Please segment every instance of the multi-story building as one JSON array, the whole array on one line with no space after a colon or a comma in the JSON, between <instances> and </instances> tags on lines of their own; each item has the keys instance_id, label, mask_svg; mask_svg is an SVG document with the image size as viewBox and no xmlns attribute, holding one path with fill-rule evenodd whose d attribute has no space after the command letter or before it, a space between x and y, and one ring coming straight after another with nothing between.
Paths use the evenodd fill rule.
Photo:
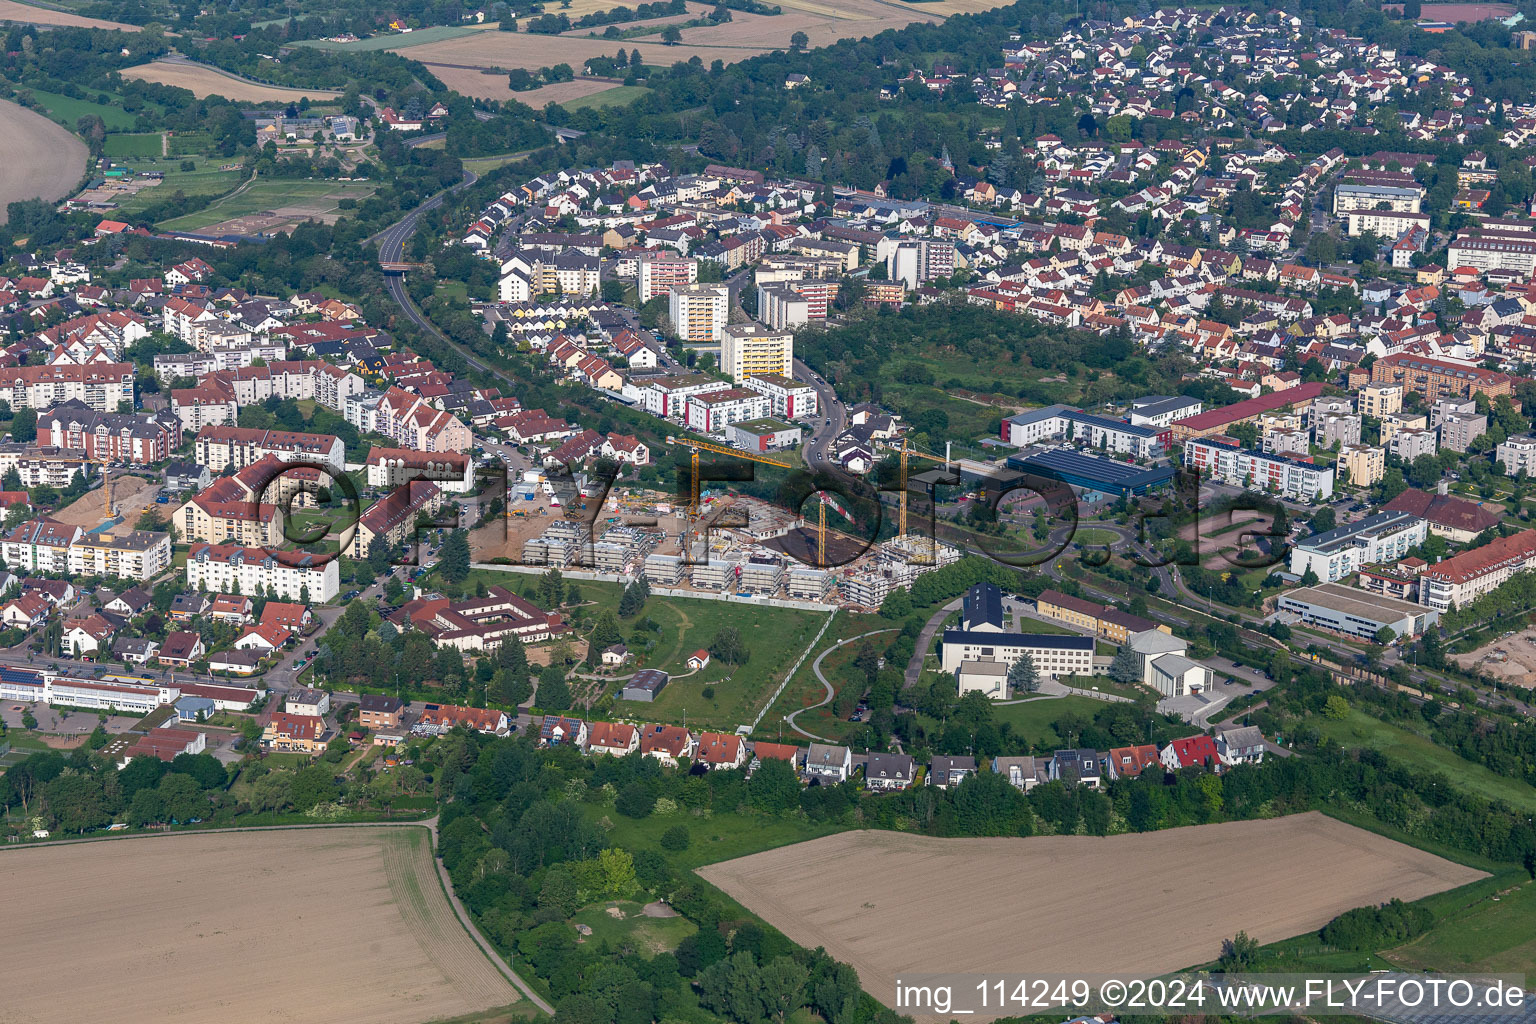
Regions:
<instances>
[{"instance_id":1,"label":"multi-story building","mask_svg":"<svg viewBox=\"0 0 1536 1024\"><path fill-rule=\"evenodd\" d=\"M1484 237L1473 236L1458 238L1449 244L1447 255L1447 267L1471 267L1481 272L1493 270L1513 271L1526 278L1536 272L1536 237L1529 240L1504 237Z\"/></svg>"},{"instance_id":2,"label":"multi-story building","mask_svg":"<svg viewBox=\"0 0 1536 1024\"><path fill-rule=\"evenodd\" d=\"M68 574L69 570L68 553L70 547L83 533L81 528L63 523L46 516L19 524L0 543L5 566L13 572Z\"/></svg>"},{"instance_id":3,"label":"multi-story building","mask_svg":"<svg viewBox=\"0 0 1536 1024\"><path fill-rule=\"evenodd\" d=\"M1449 398L1468 398L1477 393L1486 394L1490 399L1513 394L1513 378L1506 374L1471 365L1403 353L1380 358L1371 367L1371 380L1376 383L1397 383L1420 395L1430 404Z\"/></svg>"},{"instance_id":4,"label":"multi-story building","mask_svg":"<svg viewBox=\"0 0 1536 1024\"><path fill-rule=\"evenodd\" d=\"M1403 187L1349 183L1342 183L1335 188L1333 199L1333 211L1334 216L1355 211L1374 211L1383 210L1400 213L1419 213L1421 201L1425 191L1421 186Z\"/></svg>"},{"instance_id":5,"label":"multi-story building","mask_svg":"<svg viewBox=\"0 0 1536 1024\"><path fill-rule=\"evenodd\" d=\"M1536 568L1536 530L1526 530L1511 536L1497 539L1482 547L1466 551L1425 568L1419 577L1420 585L1419 603L1441 611L1464 606L1500 586L1516 573Z\"/></svg>"},{"instance_id":6,"label":"multi-story building","mask_svg":"<svg viewBox=\"0 0 1536 1024\"><path fill-rule=\"evenodd\" d=\"M828 311L838 291L838 282L823 280L800 280L771 284L759 284L757 292L759 318L773 329L780 330L826 321Z\"/></svg>"},{"instance_id":7,"label":"multi-story building","mask_svg":"<svg viewBox=\"0 0 1536 1024\"><path fill-rule=\"evenodd\" d=\"M132 409L134 398L134 366L130 363L93 363L81 365L63 363L49 365L0 368L0 397L14 409L24 408L45 409L77 400L89 408L101 412L116 412L122 408Z\"/></svg>"},{"instance_id":8,"label":"multi-story building","mask_svg":"<svg viewBox=\"0 0 1536 1024\"><path fill-rule=\"evenodd\" d=\"M758 323L726 326L722 331L721 344L720 371L739 384L749 375L772 374L790 378L793 372L793 333L786 330L775 330Z\"/></svg>"},{"instance_id":9,"label":"multi-story building","mask_svg":"<svg viewBox=\"0 0 1536 1024\"><path fill-rule=\"evenodd\" d=\"M216 545L194 542L189 550L186 572L187 583L195 590L217 593L237 593L246 595L269 594L284 600L309 603L321 603L334 598L339 591L338 560L299 551L285 551L235 545Z\"/></svg>"},{"instance_id":10,"label":"multi-story building","mask_svg":"<svg viewBox=\"0 0 1536 1024\"><path fill-rule=\"evenodd\" d=\"M172 549L170 533L131 530L124 532L105 531L94 533L84 533L70 545L68 552L69 573L73 576L105 576L142 581L154 577L171 565Z\"/></svg>"},{"instance_id":11,"label":"multi-story building","mask_svg":"<svg viewBox=\"0 0 1536 1024\"><path fill-rule=\"evenodd\" d=\"M688 400L697 395L726 390L732 387L730 383L698 374L684 374L646 380L644 387L639 389L638 398L644 409L653 415L664 418L680 418L685 415Z\"/></svg>"},{"instance_id":12,"label":"multi-story building","mask_svg":"<svg viewBox=\"0 0 1536 1024\"><path fill-rule=\"evenodd\" d=\"M77 476L90 476L92 463L82 450L58 449L53 447L11 442L0 442L0 476L16 468L24 487L31 488L45 485L58 489L64 489L71 485Z\"/></svg>"},{"instance_id":13,"label":"multi-story building","mask_svg":"<svg viewBox=\"0 0 1536 1024\"><path fill-rule=\"evenodd\" d=\"M1359 487L1368 487L1373 485L1383 477L1385 470L1385 451L1379 447L1355 444L1344 446L1340 453L1338 466L1348 471L1348 481L1351 485Z\"/></svg>"},{"instance_id":14,"label":"multi-story building","mask_svg":"<svg viewBox=\"0 0 1536 1024\"><path fill-rule=\"evenodd\" d=\"M211 488L190 499L173 513L172 519L184 540L220 544L230 543L253 547L283 544L283 513L278 505L245 497L227 497L222 491ZM223 481L215 483L216 489Z\"/></svg>"},{"instance_id":15,"label":"multi-story building","mask_svg":"<svg viewBox=\"0 0 1536 1024\"><path fill-rule=\"evenodd\" d=\"M1423 455L1434 455L1438 449L1438 441L1436 433L1433 429L1402 429L1395 433L1390 443L1390 452L1406 463L1410 463L1415 459Z\"/></svg>"},{"instance_id":16,"label":"multi-story building","mask_svg":"<svg viewBox=\"0 0 1536 1024\"><path fill-rule=\"evenodd\" d=\"M767 396L749 388L738 387L691 396L686 404L686 423L689 429L705 433L710 433L720 430L727 424L763 418L769 416L771 404Z\"/></svg>"},{"instance_id":17,"label":"multi-story building","mask_svg":"<svg viewBox=\"0 0 1536 1024\"><path fill-rule=\"evenodd\" d=\"M768 397L771 404L771 415L777 418L789 420L813 418L819 414L819 402L817 392L809 385L780 374L751 374L741 382L747 387Z\"/></svg>"},{"instance_id":18,"label":"multi-story building","mask_svg":"<svg viewBox=\"0 0 1536 1024\"><path fill-rule=\"evenodd\" d=\"M1362 423L1361 417L1353 413L1330 413L1323 415L1314 414L1311 418L1311 425L1315 442L1319 447L1330 448L1336 443L1341 446L1360 443Z\"/></svg>"},{"instance_id":19,"label":"multi-story building","mask_svg":"<svg viewBox=\"0 0 1536 1024\"><path fill-rule=\"evenodd\" d=\"M888 280L901 283L910 291L934 279L950 277L954 272L956 263L955 243L948 240L921 238L900 241L891 246L885 255Z\"/></svg>"},{"instance_id":20,"label":"multi-story building","mask_svg":"<svg viewBox=\"0 0 1536 1024\"><path fill-rule=\"evenodd\" d=\"M1305 501L1324 500L1332 496L1334 480L1333 468L1290 456L1245 450L1237 440L1227 437L1206 437L1189 440L1184 449L1184 464L1228 484L1260 490L1270 490L1283 497Z\"/></svg>"},{"instance_id":21,"label":"multi-story building","mask_svg":"<svg viewBox=\"0 0 1536 1024\"><path fill-rule=\"evenodd\" d=\"M368 486L381 489L392 489L412 480L430 480L446 493L468 493L474 488L474 465L468 456L457 452L425 452L412 449L375 447L370 450L365 462Z\"/></svg>"},{"instance_id":22,"label":"multi-story building","mask_svg":"<svg viewBox=\"0 0 1536 1024\"><path fill-rule=\"evenodd\" d=\"M658 254L638 260L637 286L639 302L643 304L658 296L669 294L674 287L694 284L698 277L698 261L691 258Z\"/></svg>"},{"instance_id":23,"label":"multi-story building","mask_svg":"<svg viewBox=\"0 0 1536 1024\"><path fill-rule=\"evenodd\" d=\"M1536 434L1529 433L1510 437L1496 447L1495 461L1503 463L1505 473L1513 478L1523 471L1529 476L1536 472Z\"/></svg>"},{"instance_id":24,"label":"multi-story building","mask_svg":"<svg viewBox=\"0 0 1536 1024\"><path fill-rule=\"evenodd\" d=\"M675 335L688 344L712 344L720 342L729 309L729 293L726 284L694 283L672 287L668 296L668 315Z\"/></svg>"},{"instance_id":25,"label":"multi-story building","mask_svg":"<svg viewBox=\"0 0 1536 1024\"><path fill-rule=\"evenodd\" d=\"M365 559L375 543L381 543L392 550L415 536L415 524L419 516L433 516L440 508L442 491L435 483L416 481L400 486L378 501L359 517L353 540L352 558Z\"/></svg>"},{"instance_id":26,"label":"multi-story building","mask_svg":"<svg viewBox=\"0 0 1536 1024\"><path fill-rule=\"evenodd\" d=\"M1334 582L1359 570L1362 566L1376 562L1393 561L1406 556L1411 549L1424 541L1427 534L1427 523L1419 517L1400 512L1378 512L1355 522L1299 540L1291 552L1290 571L1299 576L1310 569L1322 582Z\"/></svg>"},{"instance_id":27,"label":"multi-story building","mask_svg":"<svg viewBox=\"0 0 1536 1024\"><path fill-rule=\"evenodd\" d=\"M943 632L941 665L943 672L954 673L967 661L996 661L1010 667L1026 654L1031 658L1040 676L1091 675L1095 641L1094 637L1063 634L1029 634L949 629Z\"/></svg>"},{"instance_id":28,"label":"multi-story building","mask_svg":"<svg viewBox=\"0 0 1536 1024\"><path fill-rule=\"evenodd\" d=\"M1399 384L1369 384L1358 393L1358 411L1361 415L1379 418L1387 414L1397 413L1401 410L1405 388Z\"/></svg>"},{"instance_id":29,"label":"multi-story building","mask_svg":"<svg viewBox=\"0 0 1536 1024\"><path fill-rule=\"evenodd\" d=\"M1171 435L1169 430L1150 426L1137 426L1124 421L1091 414L1062 405L1054 405L1004 418L1001 422L1001 439L1011 445L1023 447L1048 439L1066 437L1090 447L1148 458L1155 458L1165 451Z\"/></svg>"},{"instance_id":30,"label":"multi-story building","mask_svg":"<svg viewBox=\"0 0 1536 1024\"><path fill-rule=\"evenodd\" d=\"M1348 234L1354 238L1370 232L1384 238L1395 239L1410 231L1419 230L1427 231L1430 225L1429 215L1420 213L1367 210L1359 210L1344 213Z\"/></svg>"},{"instance_id":31,"label":"multi-story building","mask_svg":"<svg viewBox=\"0 0 1536 1024\"><path fill-rule=\"evenodd\" d=\"M214 473L222 473L226 468L243 469L270 454L283 461L298 461L322 463L338 474L344 469L344 445L340 439L332 435L223 426L209 426L200 430L195 439L196 460Z\"/></svg>"},{"instance_id":32,"label":"multi-story building","mask_svg":"<svg viewBox=\"0 0 1536 1024\"><path fill-rule=\"evenodd\" d=\"M39 443L85 452L87 457L99 461L122 462L146 465L166 460L181 443L181 424L170 411L135 413L102 412L94 410L77 400L72 400L39 415L37 425Z\"/></svg>"},{"instance_id":33,"label":"multi-story building","mask_svg":"<svg viewBox=\"0 0 1536 1024\"><path fill-rule=\"evenodd\" d=\"M1473 441L1488 432L1488 417L1480 414L1466 414L1453 412L1442 415L1439 425L1441 447L1460 452L1465 452Z\"/></svg>"}]
</instances>

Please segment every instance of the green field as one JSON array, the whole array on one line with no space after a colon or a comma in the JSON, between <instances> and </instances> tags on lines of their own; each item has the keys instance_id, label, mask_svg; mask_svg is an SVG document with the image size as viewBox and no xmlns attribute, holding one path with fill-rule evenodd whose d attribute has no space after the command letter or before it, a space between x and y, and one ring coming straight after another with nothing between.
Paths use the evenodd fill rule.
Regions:
<instances>
[{"instance_id":1,"label":"green field","mask_svg":"<svg viewBox=\"0 0 1536 1024\"><path fill-rule=\"evenodd\" d=\"M179 171L179 161L162 161L146 160L133 162L136 170L161 170L166 177L160 185L142 190L136 195L122 199L115 215L121 219L123 214L131 215L152 205L165 201L179 191L188 196L217 195L230 190L240 183L242 172L238 170L222 171L215 165L200 165L195 171L187 172Z\"/></svg>"},{"instance_id":2,"label":"green field","mask_svg":"<svg viewBox=\"0 0 1536 1024\"><path fill-rule=\"evenodd\" d=\"M463 167L477 174L483 174L507 164L523 158L527 155L527 151L482 157L468 158L462 160ZM434 148L443 148L439 145Z\"/></svg>"},{"instance_id":3,"label":"green field","mask_svg":"<svg viewBox=\"0 0 1536 1024\"><path fill-rule=\"evenodd\" d=\"M825 699L825 689L815 676L812 665L822 653L831 650L822 664L822 671L838 694L847 683L855 683L862 688L864 676L852 667L863 645L861 641L837 647L837 640L861 635L889 627L892 631L866 638L877 651L884 649L896 636L894 625L874 615L857 614L845 610L839 612L816 650L804 663L764 718L753 737L772 741L803 742L804 738L782 725L783 717L795 711ZM834 703L800 713L795 722L809 732L835 742L843 742L845 738L864 729L866 724L849 722L834 713Z\"/></svg>"},{"instance_id":4,"label":"green field","mask_svg":"<svg viewBox=\"0 0 1536 1024\"><path fill-rule=\"evenodd\" d=\"M205 132L177 132L171 134L168 141L169 154L177 157L202 155L210 151L212 143L212 136Z\"/></svg>"},{"instance_id":5,"label":"green field","mask_svg":"<svg viewBox=\"0 0 1536 1024\"><path fill-rule=\"evenodd\" d=\"M654 814L639 820L615 813L611 807L583 803L584 809L594 821L607 820L611 825L607 836L616 845L627 849L658 848L662 833L675 826L683 824L690 832L690 844L686 850L666 853L667 860L677 869L690 870L705 865L820 837L844 830L844 826L786 817L717 811L705 819L683 814L662 815Z\"/></svg>"},{"instance_id":6,"label":"green field","mask_svg":"<svg viewBox=\"0 0 1536 1024\"><path fill-rule=\"evenodd\" d=\"M1423 736L1352 709L1348 717L1337 721L1319 717L1312 719L1323 734L1347 748L1369 748L1383 752L1415 769L1442 773L1457 788L1490 800L1499 800L1519 809L1536 812L1536 789L1516 779L1497 774L1480 765L1467 761Z\"/></svg>"},{"instance_id":7,"label":"green field","mask_svg":"<svg viewBox=\"0 0 1536 1024\"><path fill-rule=\"evenodd\" d=\"M618 901L589 906L577 912L572 919L573 924L583 924L592 929L588 941L595 943L606 942L615 949L630 944L650 955L674 951L682 940L697 931L697 927L683 916L661 917L644 916L642 904L629 901ZM621 916L617 916L609 910L617 910Z\"/></svg>"},{"instance_id":8,"label":"green field","mask_svg":"<svg viewBox=\"0 0 1536 1024\"><path fill-rule=\"evenodd\" d=\"M1105 707L1105 702L1083 696L1067 696L1059 698L1036 698L1023 703L998 706L993 709L992 720L999 725L1011 723L1015 735L1023 738L1038 752L1054 750L1076 741L1077 737L1060 735L1055 724L1070 713L1086 720L1091 718Z\"/></svg>"},{"instance_id":9,"label":"green field","mask_svg":"<svg viewBox=\"0 0 1536 1024\"><path fill-rule=\"evenodd\" d=\"M298 41L298 45L327 50L352 52L397 49L457 38L474 34L485 29L456 26L432 26L404 34L390 33L352 42L340 43L319 39Z\"/></svg>"},{"instance_id":10,"label":"green field","mask_svg":"<svg viewBox=\"0 0 1536 1024\"><path fill-rule=\"evenodd\" d=\"M173 230L196 231L235 218L286 207L303 208L314 216L328 215L338 210L337 201L342 198L363 199L372 194L375 188L371 184L307 180L260 179L252 182L245 188L215 202L202 210L161 223L160 227Z\"/></svg>"},{"instance_id":11,"label":"green field","mask_svg":"<svg viewBox=\"0 0 1536 1024\"><path fill-rule=\"evenodd\" d=\"M1121 538L1118 534L1110 530L1094 527L1083 527L1076 530L1072 537L1072 542L1084 546L1106 546L1118 543Z\"/></svg>"},{"instance_id":12,"label":"green field","mask_svg":"<svg viewBox=\"0 0 1536 1024\"><path fill-rule=\"evenodd\" d=\"M146 133L134 134L117 133L107 135L104 141L104 153L109 157L132 158L150 158L159 157L163 150L162 135L158 133Z\"/></svg>"},{"instance_id":13,"label":"green field","mask_svg":"<svg viewBox=\"0 0 1536 1024\"><path fill-rule=\"evenodd\" d=\"M1438 913L1436 924L1429 932L1404 945L1381 953L1384 959L1401 967L1459 973L1530 973L1536 970L1536 883L1526 880L1516 886L1484 896L1471 904Z\"/></svg>"},{"instance_id":14,"label":"green field","mask_svg":"<svg viewBox=\"0 0 1536 1024\"><path fill-rule=\"evenodd\" d=\"M91 99L79 99L31 88L30 92L39 107L52 119L73 130L79 118L91 115L99 115L108 131L132 131L136 125L136 113L130 113L122 107L122 98L109 93L93 93ZM106 96L109 103L103 104L95 102L96 97ZM153 113L157 108L145 103L146 111Z\"/></svg>"},{"instance_id":15,"label":"green field","mask_svg":"<svg viewBox=\"0 0 1536 1024\"><path fill-rule=\"evenodd\" d=\"M603 91L574 99L560 104L566 110L571 111L593 107L620 106L630 104L651 91L645 86L629 86L621 85Z\"/></svg>"}]
</instances>

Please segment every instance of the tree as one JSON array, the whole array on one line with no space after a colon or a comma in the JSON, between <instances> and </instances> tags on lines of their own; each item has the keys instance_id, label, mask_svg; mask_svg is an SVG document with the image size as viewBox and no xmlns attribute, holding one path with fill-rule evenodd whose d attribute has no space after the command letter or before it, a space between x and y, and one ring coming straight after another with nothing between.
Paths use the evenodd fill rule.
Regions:
<instances>
[{"instance_id":1,"label":"tree","mask_svg":"<svg viewBox=\"0 0 1536 1024\"><path fill-rule=\"evenodd\" d=\"M708 651L711 656L731 665L742 665L747 663L750 653L744 644L737 629L733 627L726 627L719 630L709 645Z\"/></svg>"},{"instance_id":2,"label":"tree","mask_svg":"<svg viewBox=\"0 0 1536 1024\"><path fill-rule=\"evenodd\" d=\"M762 991L761 1000L770 1019L782 1024L788 1015L802 1005L802 995L810 971L789 956L779 956L770 961L761 971Z\"/></svg>"},{"instance_id":3,"label":"tree","mask_svg":"<svg viewBox=\"0 0 1536 1024\"><path fill-rule=\"evenodd\" d=\"M1134 684L1142 682L1142 674L1139 658L1127 643L1120 647L1108 670L1109 677L1114 681L1126 684Z\"/></svg>"},{"instance_id":4,"label":"tree","mask_svg":"<svg viewBox=\"0 0 1536 1024\"><path fill-rule=\"evenodd\" d=\"M1382 646L1387 646L1396 640L1398 635L1396 631L1390 626L1384 626L1378 630L1374 636L1375 643Z\"/></svg>"},{"instance_id":5,"label":"tree","mask_svg":"<svg viewBox=\"0 0 1536 1024\"><path fill-rule=\"evenodd\" d=\"M1014 693L1023 692L1033 693L1039 689L1039 674L1032 657L1029 653L1025 652L1020 657L1009 669L1007 679L1010 691Z\"/></svg>"},{"instance_id":6,"label":"tree","mask_svg":"<svg viewBox=\"0 0 1536 1024\"><path fill-rule=\"evenodd\" d=\"M650 786L642 782L636 781L628 784L620 790L615 802L615 809L625 816L638 819L648 817L655 807L656 797Z\"/></svg>"},{"instance_id":7,"label":"tree","mask_svg":"<svg viewBox=\"0 0 1536 1024\"><path fill-rule=\"evenodd\" d=\"M1336 694L1328 697L1324 705L1324 716L1331 720L1342 720L1348 717L1350 710L1350 706L1347 700Z\"/></svg>"},{"instance_id":8,"label":"tree","mask_svg":"<svg viewBox=\"0 0 1536 1024\"><path fill-rule=\"evenodd\" d=\"M803 31L795 31L790 38L790 48L792 52L799 52L805 50L809 44L809 36Z\"/></svg>"},{"instance_id":9,"label":"tree","mask_svg":"<svg viewBox=\"0 0 1536 1024\"><path fill-rule=\"evenodd\" d=\"M546 666L540 675L536 700L540 709L546 712L561 712L570 709L572 699L568 683L565 678L564 670L557 666Z\"/></svg>"},{"instance_id":10,"label":"tree","mask_svg":"<svg viewBox=\"0 0 1536 1024\"><path fill-rule=\"evenodd\" d=\"M1257 941L1248 936L1245 931L1239 931L1236 936L1223 942L1220 963L1223 968L1230 971L1242 971L1252 966L1257 958L1258 946Z\"/></svg>"},{"instance_id":11,"label":"tree","mask_svg":"<svg viewBox=\"0 0 1536 1024\"><path fill-rule=\"evenodd\" d=\"M24 443L33 442L37 439L37 412L28 406L16 411L10 427L13 441Z\"/></svg>"},{"instance_id":12,"label":"tree","mask_svg":"<svg viewBox=\"0 0 1536 1024\"><path fill-rule=\"evenodd\" d=\"M466 532L462 530L455 530L450 533L441 550L441 572L445 580L452 584L458 584L466 579L470 571L471 556Z\"/></svg>"},{"instance_id":13,"label":"tree","mask_svg":"<svg viewBox=\"0 0 1536 1024\"><path fill-rule=\"evenodd\" d=\"M1334 529L1336 525L1335 509L1331 506L1325 505L1312 515L1309 521L1311 529L1314 534L1321 533Z\"/></svg>"},{"instance_id":14,"label":"tree","mask_svg":"<svg viewBox=\"0 0 1536 1024\"><path fill-rule=\"evenodd\" d=\"M630 618L640 613L649 595L649 584L642 575L627 585L622 595L618 608L619 615L624 618Z\"/></svg>"},{"instance_id":15,"label":"tree","mask_svg":"<svg viewBox=\"0 0 1536 1024\"><path fill-rule=\"evenodd\" d=\"M660 844L662 848L671 852L679 852L687 849L692 841L689 831L685 825L677 825L669 828L663 833L660 839Z\"/></svg>"},{"instance_id":16,"label":"tree","mask_svg":"<svg viewBox=\"0 0 1536 1024\"><path fill-rule=\"evenodd\" d=\"M676 24L666 25L661 34L663 42L667 45L676 45L682 40L682 34L680 29Z\"/></svg>"}]
</instances>

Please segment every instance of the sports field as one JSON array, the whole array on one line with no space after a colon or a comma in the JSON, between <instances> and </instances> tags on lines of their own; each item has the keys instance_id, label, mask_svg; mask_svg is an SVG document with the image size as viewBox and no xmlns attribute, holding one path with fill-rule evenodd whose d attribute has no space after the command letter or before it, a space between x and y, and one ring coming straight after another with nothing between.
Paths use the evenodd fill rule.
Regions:
<instances>
[{"instance_id":1,"label":"sports field","mask_svg":"<svg viewBox=\"0 0 1536 1024\"><path fill-rule=\"evenodd\" d=\"M8 908L0 946L12 977L33 979L7 988L4 1019L19 1024L68 1020L149 1024L162 1021L282 1021L287 1024L410 1024L462 1016L516 1003L520 995L480 950L456 918L438 880L425 828L318 829L172 836L2 851L0 870Z\"/></svg>"},{"instance_id":2,"label":"sports field","mask_svg":"<svg viewBox=\"0 0 1536 1024\"><path fill-rule=\"evenodd\" d=\"M38 113L8 101L0 101L0 134L9 142L7 158L0 162L0 224L6 223L8 203L35 198L54 200L63 197L77 184L85 169L88 152L81 139Z\"/></svg>"},{"instance_id":3,"label":"sports field","mask_svg":"<svg viewBox=\"0 0 1536 1024\"><path fill-rule=\"evenodd\" d=\"M889 1005L896 978L905 972L1157 975L1214 960L1224 940L1243 930L1264 944L1320 927L1341 911L1398 897L1409 901L1475 881L1485 874L1312 812L1270 820L1236 822L1102 838L940 839L887 832L848 832L704 867L698 873L805 947L820 946L857 969L864 989Z\"/></svg>"},{"instance_id":4,"label":"sports field","mask_svg":"<svg viewBox=\"0 0 1536 1024\"><path fill-rule=\"evenodd\" d=\"M341 212L339 204L342 199L363 200L374 192L372 184L328 181L273 179L255 179L244 188L217 201L205 209L161 223L160 227L172 230L207 232L214 234L258 234L289 230L298 223L310 220L334 223Z\"/></svg>"},{"instance_id":5,"label":"sports field","mask_svg":"<svg viewBox=\"0 0 1536 1024\"><path fill-rule=\"evenodd\" d=\"M335 91L319 89L295 89L261 84L231 77L211 68L164 61L156 61L122 70L123 77L159 83L189 90L200 99L216 94L232 101L271 102L291 102L307 96L312 99L332 98L341 94Z\"/></svg>"}]
</instances>

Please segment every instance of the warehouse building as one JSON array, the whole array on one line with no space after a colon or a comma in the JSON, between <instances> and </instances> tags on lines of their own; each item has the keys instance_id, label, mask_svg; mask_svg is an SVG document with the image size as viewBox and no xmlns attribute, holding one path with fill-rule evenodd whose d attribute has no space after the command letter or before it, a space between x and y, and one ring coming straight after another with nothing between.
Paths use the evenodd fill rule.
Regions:
<instances>
[{"instance_id":1,"label":"warehouse building","mask_svg":"<svg viewBox=\"0 0 1536 1024\"><path fill-rule=\"evenodd\" d=\"M1389 627L1402 638L1416 636L1438 621L1439 612L1434 609L1334 583L1325 584L1281 593L1278 604L1279 610L1297 615L1308 625L1321 626L1359 639L1372 640L1383 627Z\"/></svg>"}]
</instances>

